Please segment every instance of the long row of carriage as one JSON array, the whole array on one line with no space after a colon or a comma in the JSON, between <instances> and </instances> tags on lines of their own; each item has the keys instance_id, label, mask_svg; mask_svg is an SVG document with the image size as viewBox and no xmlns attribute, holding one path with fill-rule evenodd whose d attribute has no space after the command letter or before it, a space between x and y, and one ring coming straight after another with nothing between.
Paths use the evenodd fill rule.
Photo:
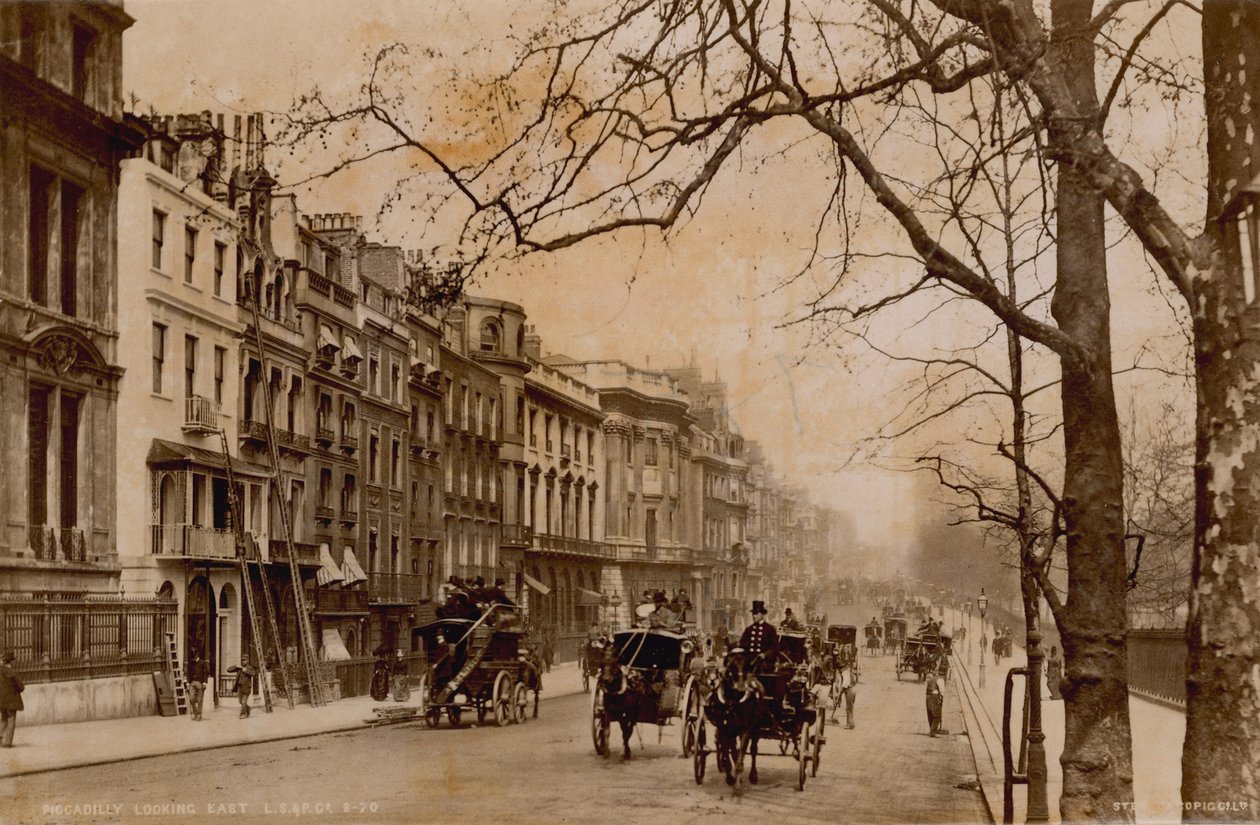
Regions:
<instances>
[{"instance_id":1,"label":"long row of carriage","mask_svg":"<svg viewBox=\"0 0 1260 825\"><path fill-rule=\"evenodd\" d=\"M845 665L859 672L857 626L833 625L797 631L781 630L773 656L751 656L735 647L719 658L704 655L699 638L680 629L636 628L616 633L612 638L588 644L582 655L584 688L592 691L590 724L594 750L603 757L612 754L612 727L619 727L623 758L630 758L630 738L636 725L681 725L681 754L691 759L695 781L703 784L711 756L717 769L740 794L745 782L758 783L757 759L763 745L797 763L797 789L803 790L808 776L816 775L826 739L826 706L837 707L841 699L838 674ZM498 605L478 617L449 615L414 629L429 659L419 687L419 715L431 726L439 725L444 715L453 727L475 718L478 723L519 724L537 715L542 682L541 666L525 644L526 633L514 609ZM904 635L904 624L897 648L897 675L911 671L920 677L945 665L950 637L937 634Z\"/></svg>"}]
</instances>

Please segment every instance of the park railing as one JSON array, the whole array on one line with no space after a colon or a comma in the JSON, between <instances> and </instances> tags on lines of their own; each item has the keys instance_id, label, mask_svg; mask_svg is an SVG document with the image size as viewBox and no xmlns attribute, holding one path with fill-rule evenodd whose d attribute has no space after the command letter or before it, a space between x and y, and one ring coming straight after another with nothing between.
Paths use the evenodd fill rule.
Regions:
<instances>
[{"instance_id":1,"label":"park railing","mask_svg":"<svg viewBox=\"0 0 1260 825\"><path fill-rule=\"evenodd\" d=\"M1162 630L1132 630L1127 634L1128 652L1128 678L1130 690L1138 694L1184 707L1186 700L1185 686L1187 657L1187 644L1184 630L1180 629Z\"/></svg>"}]
</instances>

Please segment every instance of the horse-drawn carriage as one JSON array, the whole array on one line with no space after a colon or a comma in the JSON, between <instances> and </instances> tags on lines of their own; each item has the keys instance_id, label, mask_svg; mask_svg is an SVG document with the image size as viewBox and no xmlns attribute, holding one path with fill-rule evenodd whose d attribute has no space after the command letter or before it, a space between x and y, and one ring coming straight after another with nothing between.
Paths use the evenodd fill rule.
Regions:
<instances>
[{"instance_id":1,"label":"horse-drawn carriage","mask_svg":"<svg viewBox=\"0 0 1260 825\"><path fill-rule=\"evenodd\" d=\"M818 711L810 675L809 647L805 633L787 631L780 633L778 646L770 658L762 654L750 658L737 648L731 651L719 672L707 674L711 682L697 729L693 758L693 774L698 785L703 783L709 753L715 754L717 766L738 795L743 789L743 763L746 753L752 758L747 780L754 785L758 782L757 758L759 741L778 741L780 755L789 755L797 761L797 790L804 790L807 774L816 775L824 742L825 714ZM713 747L709 748L709 725L713 728Z\"/></svg>"},{"instance_id":2,"label":"horse-drawn carriage","mask_svg":"<svg viewBox=\"0 0 1260 825\"><path fill-rule=\"evenodd\" d=\"M466 711L474 711L480 724L492 715L497 725L504 726L512 722L523 723L527 718L532 691L533 715L537 718L541 678L540 670L527 654L523 644L525 632L509 606L496 605L477 620L465 618L442 618L413 629L413 635L424 648L430 666L421 677L419 690L420 712L430 727L436 727L445 711L452 726L459 726Z\"/></svg>"},{"instance_id":3,"label":"horse-drawn carriage","mask_svg":"<svg viewBox=\"0 0 1260 825\"><path fill-rule=\"evenodd\" d=\"M900 682L902 672L913 672L921 682L933 670L948 680L949 672L948 656L951 649L951 640L949 636L938 634L916 634L907 638L896 665L897 678Z\"/></svg>"},{"instance_id":4,"label":"horse-drawn carriage","mask_svg":"<svg viewBox=\"0 0 1260 825\"><path fill-rule=\"evenodd\" d=\"M878 655L881 651L883 647L883 635L884 629L877 621L864 626L865 639L866 641L865 646L868 655Z\"/></svg>"},{"instance_id":5,"label":"horse-drawn carriage","mask_svg":"<svg viewBox=\"0 0 1260 825\"><path fill-rule=\"evenodd\" d=\"M606 648L609 643L607 638L602 636L598 638L588 638L584 643L580 651L578 664L582 677L582 688L584 693L589 693L592 681L598 679L605 655Z\"/></svg>"},{"instance_id":6,"label":"horse-drawn carriage","mask_svg":"<svg viewBox=\"0 0 1260 825\"><path fill-rule=\"evenodd\" d=\"M636 724L643 723L666 726L676 719L683 719L682 752L684 756L691 756L701 712L700 687L691 667L696 650L695 640L686 635L661 628L636 628L615 633L610 649L606 650L592 697L592 738L596 753L602 756L610 755L609 732L614 721L620 725L623 738L623 758L630 759L629 738Z\"/></svg>"}]
</instances>

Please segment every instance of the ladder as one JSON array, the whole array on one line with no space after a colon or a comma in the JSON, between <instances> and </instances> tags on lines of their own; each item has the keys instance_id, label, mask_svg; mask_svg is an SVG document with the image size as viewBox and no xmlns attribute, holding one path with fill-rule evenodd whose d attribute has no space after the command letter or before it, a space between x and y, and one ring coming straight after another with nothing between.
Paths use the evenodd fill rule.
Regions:
<instances>
[{"instance_id":1,"label":"ladder","mask_svg":"<svg viewBox=\"0 0 1260 825\"><path fill-rule=\"evenodd\" d=\"M468 630L464 635L450 647L453 652L458 644L466 639L469 643L470 652L465 664L457 674L451 678L434 701L437 704L445 704L480 663L484 659L490 648L488 637L481 646L473 651L472 647L476 641L475 631L493 617L499 609L508 606L495 604L490 607Z\"/></svg>"},{"instance_id":2,"label":"ladder","mask_svg":"<svg viewBox=\"0 0 1260 825\"><path fill-rule=\"evenodd\" d=\"M312 706L320 706L324 704L323 686L319 676L315 641L307 609L298 560L293 540L289 509L281 489L281 478L279 454L273 419L273 401L270 382L266 368L265 346L261 330L258 295L254 293L248 302L252 312L254 335L262 372L262 383L266 433L272 467L272 494L281 519L282 534L286 547L296 611L296 619L305 665L309 697ZM286 686L292 684L286 678Z\"/></svg>"},{"instance_id":3,"label":"ladder","mask_svg":"<svg viewBox=\"0 0 1260 825\"><path fill-rule=\"evenodd\" d=\"M172 678L174 697L177 715L184 715L188 713L188 707L186 685L179 657L175 632L165 632L168 656L168 668Z\"/></svg>"},{"instance_id":4,"label":"ladder","mask_svg":"<svg viewBox=\"0 0 1260 825\"><path fill-rule=\"evenodd\" d=\"M265 602L265 609L261 618L269 635L285 684L290 684L286 660L281 649L280 638L265 570L259 558L255 542L246 536L241 515L235 477L232 468L226 432L220 428L219 433L223 447L224 463L228 497L237 557L241 565L242 587L251 624L251 634L259 675L259 682L266 712L272 712L273 706L270 684L265 675L264 626L260 626L260 616L254 596L253 577L250 572L250 562L255 561ZM289 694L288 701L291 710L294 702Z\"/></svg>"}]
</instances>

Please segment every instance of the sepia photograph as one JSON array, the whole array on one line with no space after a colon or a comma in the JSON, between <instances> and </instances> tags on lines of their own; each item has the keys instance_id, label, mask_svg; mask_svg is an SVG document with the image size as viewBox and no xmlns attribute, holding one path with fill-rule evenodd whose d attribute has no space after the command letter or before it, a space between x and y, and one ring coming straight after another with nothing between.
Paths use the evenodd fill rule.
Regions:
<instances>
[{"instance_id":1,"label":"sepia photograph","mask_svg":"<svg viewBox=\"0 0 1260 825\"><path fill-rule=\"evenodd\" d=\"M1022 825L1026 823L1244 823L1260 817L1260 0L0 0L0 825L339 823Z\"/></svg>"}]
</instances>

